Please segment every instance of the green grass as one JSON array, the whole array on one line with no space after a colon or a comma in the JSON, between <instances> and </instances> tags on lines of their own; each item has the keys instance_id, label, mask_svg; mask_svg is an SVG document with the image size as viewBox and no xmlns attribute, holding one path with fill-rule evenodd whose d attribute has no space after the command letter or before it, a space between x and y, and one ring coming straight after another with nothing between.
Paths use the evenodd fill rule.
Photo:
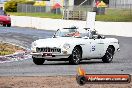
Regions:
<instances>
[{"instance_id":1,"label":"green grass","mask_svg":"<svg viewBox=\"0 0 132 88\"><path fill-rule=\"evenodd\" d=\"M62 15L60 14L46 13L24 13L20 12L22 13L18 12L8 12L7 14L18 16L29 16L34 17L47 18L60 19L62 18Z\"/></svg>"},{"instance_id":2,"label":"green grass","mask_svg":"<svg viewBox=\"0 0 132 88\"><path fill-rule=\"evenodd\" d=\"M0 56L12 54L16 52L18 50L23 50L23 49L17 46L6 43L0 42Z\"/></svg>"},{"instance_id":3,"label":"green grass","mask_svg":"<svg viewBox=\"0 0 132 88\"><path fill-rule=\"evenodd\" d=\"M108 21L121 22L132 22L132 10L116 9L106 9L106 11L105 15L97 15L96 18L97 21Z\"/></svg>"},{"instance_id":4,"label":"green grass","mask_svg":"<svg viewBox=\"0 0 132 88\"><path fill-rule=\"evenodd\" d=\"M96 20L99 21L107 21L112 22L110 21L115 22L132 22L132 8L131 10L129 9L114 9L106 8L106 10L105 15L96 15ZM46 18L61 19L62 17L62 15L60 14L46 13L21 13L13 12L9 12L7 13L11 15L22 16L26 16L37 17Z\"/></svg>"},{"instance_id":5,"label":"green grass","mask_svg":"<svg viewBox=\"0 0 132 88\"><path fill-rule=\"evenodd\" d=\"M1 56L6 55L13 54L13 52L5 51L0 51L0 54Z\"/></svg>"}]
</instances>

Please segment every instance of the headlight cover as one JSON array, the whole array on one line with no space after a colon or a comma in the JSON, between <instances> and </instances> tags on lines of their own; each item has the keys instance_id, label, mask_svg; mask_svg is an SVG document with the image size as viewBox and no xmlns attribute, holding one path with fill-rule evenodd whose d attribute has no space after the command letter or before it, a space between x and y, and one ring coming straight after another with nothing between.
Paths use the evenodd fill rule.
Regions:
<instances>
[{"instance_id":1,"label":"headlight cover","mask_svg":"<svg viewBox=\"0 0 132 88\"><path fill-rule=\"evenodd\" d=\"M33 49L37 46L36 42L33 42L31 45L31 49Z\"/></svg>"},{"instance_id":2,"label":"headlight cover","mask_svg":"<svg viewBox=\"0 0 132 88\"><path fill-rule=\"evenodd\" d=\"M66 43L63 45L64 50L65 49L68 50L70 48L70 44Z\"/></svg>"},{"instance_id":3,"label":"headlight cover","mask_svg":"<svg viewBox=\"0 0 132 88\"><path fill-rule=\"evenodd\" d=\"M36 42L33 42L32 45L33 47L37 45Z\"/></svg>"},{"instance_id":4,"label":"headlight cover","mask_svg":"<svg viewBox=\"0 0 132 88\"><path fill-rule=\"evenodd\" d=\"M36 52L36 46L37 46L36 42L33 42L31 45L31 50L32 52Z\"/></svg>"}]
</instances>

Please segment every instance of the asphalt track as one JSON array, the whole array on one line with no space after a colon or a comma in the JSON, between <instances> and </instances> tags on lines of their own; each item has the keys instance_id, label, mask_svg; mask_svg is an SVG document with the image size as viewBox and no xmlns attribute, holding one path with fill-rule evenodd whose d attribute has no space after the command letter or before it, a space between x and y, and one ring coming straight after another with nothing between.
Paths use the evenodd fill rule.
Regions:
<instances>
[{"instance_id":1,"label":"asphalt track","mask_svg":"<svg viewBox=\"0 0 132 88\"><path fill-rule=\"evenodd\" d=\"M47 61L42 65L38 66L33 63L31 58L27 59L27 60L11 62L7 63L1 63L0 66L0 76L48 76L67 75L76 75L77 73L77 68L80 66L85 69L87 73L91 74L132 74L132 37L111 36L110 35L106 37L112 37L116 38L120 41L120 45L121 51L115 54L114 58L112 63L102 63L102 61L100 60L94 60L84 61L79 64L81 65L69 65L68 62L62 61L53 61L51 62ZM30 28L9 27L8 27L0 27L0 41L3 41L19 45L25 47L29 49L32 42L37 39L51 37L54 33L54 31L50 31L38 30Z\"/></svg>"}]
</instances>

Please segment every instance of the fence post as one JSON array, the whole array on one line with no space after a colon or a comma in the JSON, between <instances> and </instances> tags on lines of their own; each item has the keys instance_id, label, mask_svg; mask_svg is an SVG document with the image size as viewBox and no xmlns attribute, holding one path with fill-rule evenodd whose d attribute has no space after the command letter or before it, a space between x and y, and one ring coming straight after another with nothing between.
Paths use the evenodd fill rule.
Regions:
<instances>
[{"instance_id":1,"label":"fence post","mask_svg":"<svg viewBox=\"0 0 132 88\"><path fill-rule=\"evenodd\" d=\"M27 9L27 5L25 3L26 9L26 14L28 12Z\"/></svg>"},{"instance_id":2,"label":"fence post","mask_svg":"<svg viewBox=\"0 0 132 88\"><path fill-rule=\"evenodd\" d=\"M132 14L132 4L130 4L130 17Z\"/></svg>"}]
</instances>

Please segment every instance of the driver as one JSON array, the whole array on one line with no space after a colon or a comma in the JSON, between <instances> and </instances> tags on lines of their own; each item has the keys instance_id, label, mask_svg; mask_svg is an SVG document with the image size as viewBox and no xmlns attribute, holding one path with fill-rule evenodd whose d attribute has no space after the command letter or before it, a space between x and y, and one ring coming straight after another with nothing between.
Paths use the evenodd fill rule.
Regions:
<instances>
[{"instance_id":1,"label":"driver","mask_svg":"<svg viewBox=\"0 0 132 88\"><path fill-rule=\"evenodd\" d=\"M77 30L73 29L69 29L69 33L65 34L68 36L75 36L80 37L80 34Z\"/></svg>"},{"instance_id":2,"label":"driver","mask_svg":"<svg viewBox=\"0 0 132 88\"><path fill-rule=\"evenodd\" d=\"M77 30L73 35L73 36L77 36L80 37L80 34Z\"/></svg>"},{"instance_id":3,"label":"driver","mask_svg":"<svg viewBox=\"0 0 132 88\"><path fill-rule=\"evenodd\" d=\"M76 32L72 32L65 35L70 36L78 36L79 38L80 34L78 31L74 31Z\"/></svg>"}]
</instances>

